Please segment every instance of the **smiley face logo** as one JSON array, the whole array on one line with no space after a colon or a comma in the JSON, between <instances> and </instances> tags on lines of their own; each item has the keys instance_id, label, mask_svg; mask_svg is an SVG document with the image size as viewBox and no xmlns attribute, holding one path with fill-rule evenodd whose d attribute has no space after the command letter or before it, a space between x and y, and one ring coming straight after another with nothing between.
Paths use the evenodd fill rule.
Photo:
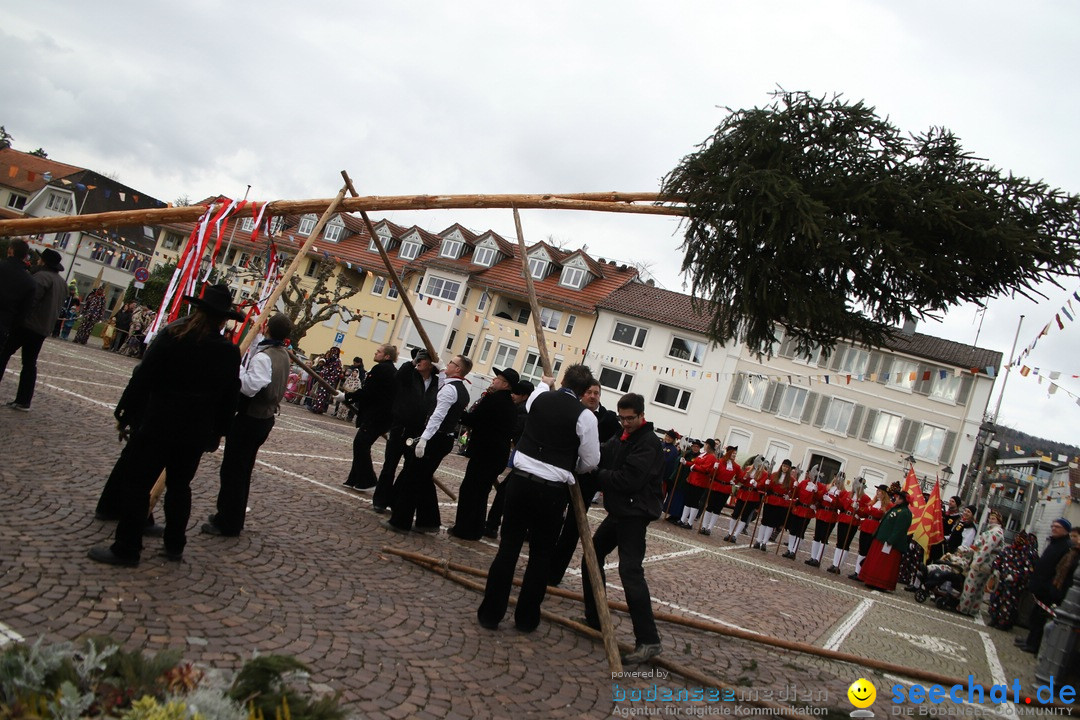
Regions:
<instances>
[{"instance_id":1,"label":"smiley face logo","mask_svg":"<svg viewBox=\"0 0 1080 720\"><path fill-rule=\"evenodd\" d=\"M874 685L864 678L860 678L851 685L848 690L848 699L854 707L862 709L868 707L873 704L876 698L876 689Z\"/></svg>"}]
</instances>

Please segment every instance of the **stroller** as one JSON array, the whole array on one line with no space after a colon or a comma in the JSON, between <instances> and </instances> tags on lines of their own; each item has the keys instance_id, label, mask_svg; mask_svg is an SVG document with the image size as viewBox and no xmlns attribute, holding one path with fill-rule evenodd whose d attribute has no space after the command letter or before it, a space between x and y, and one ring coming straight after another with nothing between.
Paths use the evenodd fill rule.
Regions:
<instances>
[{"instance_id":1,"label":"stroller","mask_svg":"<svg viewBox=\"0 0 1080 720\"><path fill-rule=\"evenodd\" d=\"M930 571L925 564L920 564L916 574L918 588L914 592L914 599L920 603L925 602L929 597L933 597L933 602L939 609L948 610L955 610L959 603L965 579L965 574L957 571L954 567L943 565L934 565Z\"/></svg>"}]
</instances>

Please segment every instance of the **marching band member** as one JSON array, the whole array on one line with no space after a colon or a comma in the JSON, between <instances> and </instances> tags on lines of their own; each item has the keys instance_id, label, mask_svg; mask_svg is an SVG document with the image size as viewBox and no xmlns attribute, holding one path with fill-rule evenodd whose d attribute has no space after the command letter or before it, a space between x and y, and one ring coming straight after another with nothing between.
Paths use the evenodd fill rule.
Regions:
<instances>
[{"instance_id":1,"label":"marching band member","mask_svg":"<svg viewBox=\"0 0 1080 720\"><path fill-rule=\"evenodd\" d=\"M788 549L782 556L788 559L795 559L800 542L803 538L810 519L815 516L816 508L815 503L819 485L817 479L819 472L818 466L814 466L807 472L806 476L792 488L793 504L787 521L788 539Z\"/></svg>"},{"instance_id":2,"label":"marching band member","mask_svg":"<svg viewBox=\"0 0 1080 720\"><path fill-rule=\"evenodd\" d=\"M715 440L708 438L705 442L705 448L702 454L692 459L684 460L683 464L690 469L685 495L685 503L679 526L688 529L692 527L699 511L698 506L710 483L710 476L717 463L717 459L715 455Z\"/></svg>"},{"instance_id":3,"label":"marching band member","mask_svg":"<svg viewBox=\"0 0 1080 720\"><path fill-rule=\"evenodd\" d=\"M769 475L769 470L762 455L758 455L751 466L746 470L744 482L736 492L736 502L729 522L728 533L724 540L731 543L736 543L737 537L745 528L752 515L761 506L762 494L761 489Z\"/></svg>"},{"instance_id":4,"label":"marching band member","mask_svg":"<svg viewBox=\"0 0 1080 720\"><path fill-rule=\"evenodd\" d=\"M857 533L859 521L858 514L859 503L864 494L865 481L860 477L853 481L851 492L844 490L841 494L838 506L837 534L832 563L827 572L834 574L840 574L840 567L853 539Z\"/></svg>"},{"instance_id":5,"label":"marching band member","mask_svg":"<svg viewBox=\"0 0 1080 720\"><path fill-rule=\"evenodd\" d=\"M733 488L733 484L740 481L743 475L742 467L735 461L736 446L726 446L725 454L715 465L713 475L701 528L699 532L704 535L710 535L718 520L723 509L726 505Z\"/></svg>"},{"instance_id":6,"label":"marching band member","mask_svg":"<svg viewBox=\"0 0 1080 720\"><path fill-rule=\"evenodd\" d=\"M795 472L789 459L784 459L778 470L767 477L763 484L763 490L765 497L761 511L762 515L760 526L756 535L753 547L760 550L765 551L773 532L784 525L791 506L790 494L794 479Z\"/></svg>"},{"instance_id":7,"label":"marching band member","mask_svg":"<svg viewBox=\"0 0 1080 720\"><path fill-rule=\"evenodd\" d=\"M815 496L815 503L816 507L814 539L811 548L811 558L804 562L812 567L820 567L821 559L839 515L839 501L843 491L844 477L843 473L837 473L829 484L819 483Z\"/></svg>"}]
</instances>

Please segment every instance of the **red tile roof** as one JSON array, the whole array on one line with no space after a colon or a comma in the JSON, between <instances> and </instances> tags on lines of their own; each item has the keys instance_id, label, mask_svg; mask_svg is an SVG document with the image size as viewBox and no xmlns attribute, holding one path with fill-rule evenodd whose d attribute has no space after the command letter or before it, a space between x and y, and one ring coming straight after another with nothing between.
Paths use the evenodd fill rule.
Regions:
<instances>
[{"instance_id":1,"label":"red tile roof","mask_svg":"<svg viewBox=\"0 0 1080 720\"><path fill-rule=\"evenodd\" d=\"M45 179L44 174L49 172L53 181L84 170L85 169L8 148L0 150L0 184L27 194L33 194L42 189L49 181ZM16 170L12 176L12 168Z\"/></svg>"}]
</instances>

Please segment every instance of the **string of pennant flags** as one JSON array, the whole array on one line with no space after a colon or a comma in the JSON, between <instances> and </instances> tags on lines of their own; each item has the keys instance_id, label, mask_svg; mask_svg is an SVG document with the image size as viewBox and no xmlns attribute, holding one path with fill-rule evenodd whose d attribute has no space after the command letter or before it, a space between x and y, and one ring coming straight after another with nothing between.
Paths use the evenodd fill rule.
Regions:
<instances>
[{"instance_id":1,"label":"string of pennant flags","mask_svg":"<svg viewBox=\"0 0 1080 720\"><path fill-rule=\"evenodd\" d=\"M1075 318L1079 312L1073 301L1080 305L1080 289L1072 291L1072 296L1066 300L1065 304L1060 307L1051 320L1045 323L1032 342L1020 352L1016 358L1011 361L1010 366L1021 365L1023 360L1032 352L1042 338L1048 335L1055 324L1060 332L1065 330L1065 322L1061 319L1063 315L1070 323L1075 322Z\"/></svg>"},{"instance_id":2,"label":"string of pennant flags","mask_svg":"<svg viewBox=\"0 0 1080 720\"><path fill-rule=\"evenodd\" d=\"M100 191L106 199L113 199L114 193L121 203L126 203L130 199L132 203L139 204L142 198L141 194L114 190L110 188L102 188L97 185L80 183L66 178L59 178L58 182L66 187L74 186L75 190L90 192ZM48 172L39 172L11 164L8 168L7 176L11 179L16 179L22 176L29 182L35 182L40 178L47 182L51 182L53 176ZM156 200L158 206L164 207L171 204Z\"/></svg>"}]
</instances>

